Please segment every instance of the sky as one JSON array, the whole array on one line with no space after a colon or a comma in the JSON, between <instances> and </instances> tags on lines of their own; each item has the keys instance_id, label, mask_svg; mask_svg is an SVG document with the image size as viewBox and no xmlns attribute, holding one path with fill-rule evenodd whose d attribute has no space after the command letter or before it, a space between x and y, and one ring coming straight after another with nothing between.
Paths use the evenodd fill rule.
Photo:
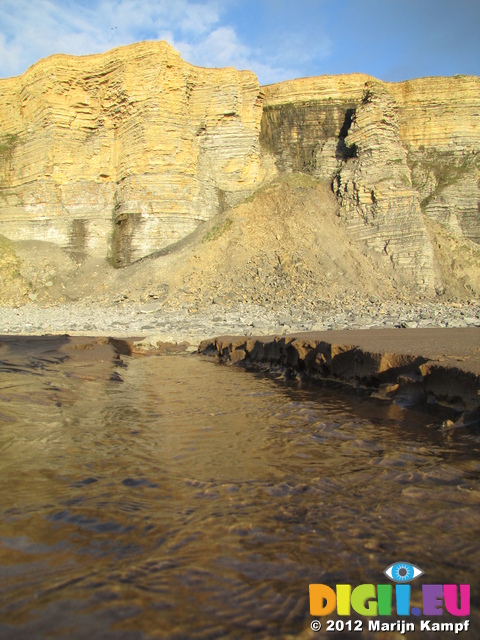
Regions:
<instances>
[{"instance_id":1,"label":"sky","mask_svg":"<svg viewBox=\"0 0 480 640\"><path fill-rule=\"evenodd\" d=\"M480 76L480 0L0 0L0 77L19 75L39 59L58 53L81 55L104 52L112 48L145 40L166 40L177 49L185 60L195 65L209 67L231 66L254 71L262 85L300 77L358 72L365 73L386 81L397 81L426 76L463 74Z\"/></svg>"}]
</instances>

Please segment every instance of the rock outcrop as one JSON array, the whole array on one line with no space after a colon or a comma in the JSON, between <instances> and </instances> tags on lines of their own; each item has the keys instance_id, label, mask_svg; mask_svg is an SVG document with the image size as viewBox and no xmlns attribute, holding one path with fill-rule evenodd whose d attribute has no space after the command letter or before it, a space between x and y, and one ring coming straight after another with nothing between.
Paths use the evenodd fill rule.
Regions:
<instances>
[{"instance_id":1,"label":"rock outcrop","mask_svg":"<svg viewBox=\"0 0 480 640\"><path fill-rule=\"evenodd\" d=\"M272 171L270 158L260 153L259 135L262 112L262 95L255 74L233 69L199 69L183 61L175 50L165 42L148 42L117 49L104 54L83 57L55 56L38 62L22 76L0 81L0 132L3 142L0 159L0 233L12 239L31 239L53 241L65 247L79 260L90 254L109 255L118 266L169 246L190 233L202 222L249 195Z\"/></svg>"},{"instance_id":2,"label":"rock outcrop","mask_svg":"<svg viewBox=\"0 0 480 640\"><path fill-rule=\"evenodd\" d=\"M339 331L300 333L283 336L250 337L240 336L222 336L201 341L198 352L232 364L247 364L270 368L282 368L288 376L297 375L307 378L346 382L357 387L362 386L374 397L393 400L405 406L420 406L437 402L441 405L451 407L462 414L457 426L478 422L480 414L480 359L473 347L479 342L479 328L421 329L400 331L385 329L380 332L356 331Z\"/></svg>"},{"instance_id":3,"label":"rock outcrop","mask_svg":"<svg viewBox=\"0 0 480 640\"><path fill-rule=\"evenodd\" d=\"M474 254L480 245L480 83L479 77L427 78L400 83L384 83L361 74L307 78L260 87L253 72L230 69L201 69L184 62L176 51L164 42L146 42L87 57L57 55L34 64L23 76L0 80L0 234L11 240L49 241L65 249L76 263L107 258L116 266L124 266L150 255L161 255L192 234L199 226L236 205L282 174L300 172L328 182L337 198L339 220L362 251L396 274L397 282L425 294L440 292L447 262L438 256L438 226L459 245L468 244Z\"/></svg>"},{"instance_id":4,"label":"rock outcrop","mask_svg":"<svg viewBox=\"0 0 480 640\"><path fill-rule=\"evenodd\" d=\"M303 171L331 181L342 208L339 212L354 236L392 264L403 281L428 293L443 290L433 244L425 224L425 216L440 223L450 232L478 245L480 228L480 79L475 77L425 78L399 83L384 83L359 73L348 76L328 76L296 80L264 87L265 97L262 125L262 139L264 146L272 151L279 169L285 171Z\"/></svg>"},{"instance_id":5,"label":"rock outcrop","mask_svg":"<svg viewBox=\"0 0 480 640\"><path fill-rule=\"evenodd\" d=\"M264 102L261 133L262 145L272 152L280 171L296 171L307 172L317 177L332 179L334 175L341 165L341 161L352 155L346 147L344 141L350 127L353 114L362 97L364 86L371 77L363 74L352 74L343 76L324 76L287 81L264 87Z\"/></svg>"},{"instance_id":6,"label":"rock outcrop","mask_svg":"<svg viewBox=\"0 0 480 640\"><path fill-rule=\"evenodd\" d=\"M362 101L356 112L353 123L345 139L346 146L351 148L353 157L336 173L334 185L342 208L341 213L355 238L366 242L368 247L387 257L406 282L426 291L432 290L434 283L433 249L426 231L418 194L412 184L411 173L407 163L407 152L399 137L398 107L393 97L381 82L367 82Z\"/></svg>"}]
</instances>

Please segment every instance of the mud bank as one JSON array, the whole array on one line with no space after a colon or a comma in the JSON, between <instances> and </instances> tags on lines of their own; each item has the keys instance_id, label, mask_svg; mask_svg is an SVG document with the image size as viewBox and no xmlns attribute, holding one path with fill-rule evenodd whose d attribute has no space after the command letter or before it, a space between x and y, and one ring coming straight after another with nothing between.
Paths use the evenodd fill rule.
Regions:
<instances>
[{"instance_id":1,"label":"mud bank","mask_svg":"<svg viewBox=\"0 0 480 640\"><path fill-rule=\"evenodd\" d=\"M393 329L338 331L300 333L280 337L276 336L262 337L223 336L203 341L197 349L200 354L217 357L221 361L234 364L249 364L269 368L281 368L288 374L314 379L331 380L364 388L371 396L386 399L408 406L436 404L453 409L457 418L456 425L480 422L480 328L475 328L433 329ZM450 420L444 426L454 426Z\"/></svg>"}]
</instances>

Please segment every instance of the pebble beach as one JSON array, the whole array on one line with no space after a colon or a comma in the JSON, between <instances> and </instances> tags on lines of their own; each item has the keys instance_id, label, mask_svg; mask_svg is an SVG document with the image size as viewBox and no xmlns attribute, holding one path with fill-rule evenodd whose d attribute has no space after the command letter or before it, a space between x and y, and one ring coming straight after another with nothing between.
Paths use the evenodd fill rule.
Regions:
<instances>
[{"instance_id":1,"label":"pebble beach","mask_svg":"<svg viewBox=\"0 0 480 640\"><path fill-rule=\"evenodd\" d=\"M195 346L202 340L218 335L286 335L294 332L384 328L459 328L480 326L480 301L443 303L426 301L409 304L366 301L349 305L341 301L329 307L323 306L304 308L300 307L268 309L247 303L228 306L215 304L199 309L186 305L173 309L158 301L154 300L144 303L122 302L106 305L74 302L42 307L32 303L17 307L0 306L0 332L6 335L34 335L55 334L86 335L106 335L114 337L144 337L153 336L166 342L185 341Z\"/></svg>"}]
</instances>

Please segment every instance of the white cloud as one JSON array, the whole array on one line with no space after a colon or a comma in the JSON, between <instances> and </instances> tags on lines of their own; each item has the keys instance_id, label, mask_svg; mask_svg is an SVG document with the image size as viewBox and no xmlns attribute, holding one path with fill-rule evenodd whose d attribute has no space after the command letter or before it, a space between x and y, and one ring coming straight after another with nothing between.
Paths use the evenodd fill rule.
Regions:
<instances>
[{"instance_id":1,"label":"white cloud","mask_svg":"<svg viewBox=\"0 0 480 640\"><path fill-rule=\"evenodd\" d=\"M202 34L208 32L213 26L219 22L219 14L215 7L205 4L202 5L189 3L189 7L183 7L182 15L180 17L180 28L183 32L197 34Z\"/></svg>"},{"instance_id":2,"label":"white cloud","mask_svg":"<svg viewBox=\"0 0 480 640\"><path fill-rule=\"evenodd\" d=\"M275 82L283 79L295 77L295 69L282 66L282 64L268 64L269 59L273 61L272 56L265 55L261 50L252 49L240 41L234 29L229 26L223 26L213 30L204 37L195 42L182 41L176 41L171 33L165 33L161 36L179 51L184 59L197 66L210 67L233 67L243 70L247 69L255 72L264 84L270 82Z\"/></svg>"},{"instance_id":3,"label":"white cloud","mask_svg":"<svg viewBox=\"0 0 480 640\"><path fill-rule=\"evenodd\" d=\"M114 47L157 37L158 32L168 30L179 35L198 37L210 30L219 20L218 11L212 2L199 3L188 0L106 0L83 2L72 0L0 0L0 77L19 74L39 59L55 53L65 53L80 55L102 52Z\"/></svg>"},{"instance_id":4,"label":"white cloud","mask_svg":"<svg viewBox=\"0 0 480 640\"><path fill-rule=\"evenodd\" d=\"M225 26L216 29L212 31L204 38L195 43L191 43L183 41L172 43L180 52L184 58L197 65L214 67L231 66L242 67L249 58L250 49L240 42L233 28Z\"/></svg>"},{"instance_id":5,"label":"white cloud","mask_svg":"<svg viewBox=\"0 0 480 640\"><path fill-rule=\"evenodd\" d=\"M240 69L250 69L257 73L263 84L301 75L300 64L308 61L312 55L326 55L321 46L328 48L328 41L321 38L307 46L300 36L289 34L273 47L267 42L262 47L254 47L241 40L233 25L223 23L218 1L213 0L0 0L0 78L22 73L38 59L57 53L80 55L103 52L111 48L149 39L165 39L177 49L187 61L199 66L214 67L233 66Z\"/></svg>"}]
</instances>

